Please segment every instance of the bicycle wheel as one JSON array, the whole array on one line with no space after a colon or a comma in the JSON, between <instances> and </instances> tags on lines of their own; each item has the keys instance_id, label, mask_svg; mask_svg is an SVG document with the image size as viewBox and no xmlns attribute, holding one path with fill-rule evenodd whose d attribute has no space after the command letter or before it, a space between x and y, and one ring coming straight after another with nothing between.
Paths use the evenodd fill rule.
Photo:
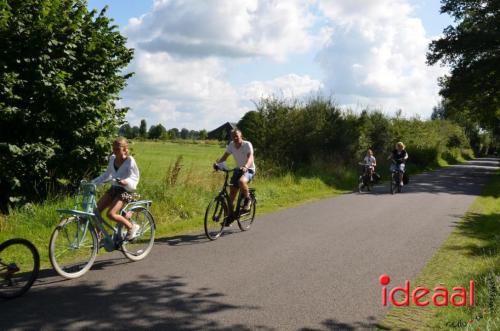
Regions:
<instances>
[{"instance_id":1,"label":"bicycle wheel","mask_svg":"<svg viewBox=\"0 0 500 331\"><path fill-rule=\"evenodd\" d=\"M52 266L58 274L65 278L71 279L80 277L88 271L94 263L98 249L98 240L94 229L88 219L77 217L70 217L62 220L52 233L49 246L49 255Z\"/></svg>"},{"instance_id":2,"label":"bicycle wheel","mask_svg":"<svg viewBox=\"0 0 500 331\"><path fill-rule=\"evenodd\" d=\"M250 208L249 212L240 211L240 214L237 220L238 225L241 230L245 231L249 230L253 222L255 217L256 207L256 200L255 198L252 194L250 197L252 202Z\"/></svg>"},{"instance_id":3,"label":"bicycle wheel","mask_svg":"<svg viewBox=\"0 0 500 331\"><path fill-rule=\"evenodd\" d=\"M228 209L226 204L223 198L218 196L211 201L206 210L204 222L204 227L206 236L211 240L216 240L222 233L225 221L226 221L228 213Z\"/></svg>"},{"instance_id":4,"label":"bicycle wheel","mask_svg":"<svg viewBox=\"0 0 500 331\"><path fill-rule=\"evenodd\" d=\"M137 237L130 241L124 241L121 247L122 253L129 259L133 261L138 261L145 258L150 252L154 244L155 232L155 225L153 217L147 209L142 207L130 210L132 214L129 219L132 223L139 225L140 229Z\"/></svg>"},{"instance_id":5,"label":"bicycle wheel","mask_svg":"<svg viewBox=\"0 0 500 331\"><path fill-rule=\"evenodd\" d=\"M358 180L358 183L357 188L359 193L362 193L364 186L363 178L361 175Z\"/></svg>"},{"instance_id":6,"label":"bicycle wheel","mask_svg":"<svg viewBox=\"0 0 500 331\"><path fill-rule=\"evenodd\" d=\"M395 183L394 172L391 176L390 185L390 193L393 194L394 194L395 190Z\"/></svg>"},{"instance_id":7,"label":"bicycle wheel","mask_svg":"<svg viewBox=\"0 0 500 331\"><path fill-rule=\"evenodd\" d=\"M10 299L21 296L29 290L36 279L38 275L40 266L40 259L38 251L34 245L29 240L16 238L6 241L0 245L0 298Z\"/></svg>"}]
</instances>

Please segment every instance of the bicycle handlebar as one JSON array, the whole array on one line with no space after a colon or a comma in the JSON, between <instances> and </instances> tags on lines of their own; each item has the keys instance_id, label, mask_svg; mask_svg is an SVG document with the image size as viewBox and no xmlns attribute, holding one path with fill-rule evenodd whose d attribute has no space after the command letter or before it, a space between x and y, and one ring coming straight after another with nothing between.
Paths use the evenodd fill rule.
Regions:
<instances>
[{"instance_id":1,"label":"bicycle handlebar","mask_svg":"<svg viewBox=\"0 0 500 331\"><path fill-rule=\"evenodd\" d=\"M219 167L217 164L214 164L213 167L215 171L222 171L226 173L234 172L235 171L240 170L240 168L236 167L237 168L227 169Z\"/></svg>"}]
</instances>

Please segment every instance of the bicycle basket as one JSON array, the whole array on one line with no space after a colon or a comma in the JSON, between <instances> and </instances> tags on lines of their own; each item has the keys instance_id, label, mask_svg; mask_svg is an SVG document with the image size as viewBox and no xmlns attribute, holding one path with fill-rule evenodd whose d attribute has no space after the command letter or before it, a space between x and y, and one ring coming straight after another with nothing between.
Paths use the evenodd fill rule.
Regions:
<instances>
[{"instance_id":1,"label":"bicycle basket","mask_svg":"<svg viewBox=\"0 0 500 331\"><path fill-rule=\"evenodd\" d=\"M75 199L76 204L75 209L82 208L83 212L91 213L96 205L95 194L96 196L96 185L92 183L85 182L80 184L79 190L77 195L76 195Z\"/></svg>"}]
</instances>

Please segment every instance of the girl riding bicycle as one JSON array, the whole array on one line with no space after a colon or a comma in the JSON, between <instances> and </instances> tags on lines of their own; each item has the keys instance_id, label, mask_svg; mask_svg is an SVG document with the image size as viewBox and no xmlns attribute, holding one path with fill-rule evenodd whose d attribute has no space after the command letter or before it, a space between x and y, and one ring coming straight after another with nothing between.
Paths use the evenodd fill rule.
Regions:
<instances>
[{"instance_id":1,"label":"girl riding bicycle","mask_svg":"<svg viewBox=\"0 0 500 331\"><path fill-rule=\"evenodd\" d=\"M373 180L373 175L375 170L376 164L376 159L373 154L373 151L370 149L368 149L366 155L363 160L363 164L366 168L366 172L369 174L370 178L370 180Z\"/></svg>"},{"instance_id":2,"label":"girl riding bicycle","mask_svg":"<svg viewBox=\"0 0 500 331\"><path fill-rule=\"evenodd\" d=\"M98 213L109 207L107 214L109 218L116 222L121 223L128 229L126 239L129 241L135 238L140 227L136 224L132 224L128 219L120 215L121 210L125 204L131 201L131 193L134 192L139 181L140 174L135 159L129 154L128 145L128 141L122 137L118 137L113 143L113 153L110 158L106 171L98 177L92 180L93 184L99 185L113 179L112 187L102 196L97 204Z\"/></svg>"}]
</instances>

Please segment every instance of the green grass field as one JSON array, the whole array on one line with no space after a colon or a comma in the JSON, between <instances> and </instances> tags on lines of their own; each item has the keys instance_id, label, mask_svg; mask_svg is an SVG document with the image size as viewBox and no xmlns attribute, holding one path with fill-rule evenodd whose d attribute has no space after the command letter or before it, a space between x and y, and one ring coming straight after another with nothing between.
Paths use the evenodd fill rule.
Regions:
<instances>
[{"instance_id":1,"label":"green grass field","mask_svg":"<svg viewBox=\"0 0 500 331\"><path fill-rule=\"evenodd\" d=\"M198 144L163 142L132 142L129 149L140 167L141 177L138 191L143 199L153 199L152 212L157 223L157 238L173 236L180 233L203 232L203 221L205 210L212 197L216 194L222 185L224 177L221 172L214 172L211 167L214 161L223 154L225 148L217 144ZM329 175L324 172L317 176L308 174L301 176L285 173L278 176L267 176L265 169L259 169L259 158L256 152L257 175L251 186L256 187L258 203L257 213L261 214L351 190L354 186L356 175L355 170L337 169ZM38 247L43 265L48 266L48 243L52 231L61 218L56 211L57 208L71 208L75 205L72 197L54 197L45 203L38 205L27 205L18 209L14 209L8 217L0 217L0 242L17 236L31 240ZM106 186L100 189L101 194L108 187ZM266 226L257 222L254 226ZM231 158L229 165L234 165Z\"/></svg>"}]
</instances>

